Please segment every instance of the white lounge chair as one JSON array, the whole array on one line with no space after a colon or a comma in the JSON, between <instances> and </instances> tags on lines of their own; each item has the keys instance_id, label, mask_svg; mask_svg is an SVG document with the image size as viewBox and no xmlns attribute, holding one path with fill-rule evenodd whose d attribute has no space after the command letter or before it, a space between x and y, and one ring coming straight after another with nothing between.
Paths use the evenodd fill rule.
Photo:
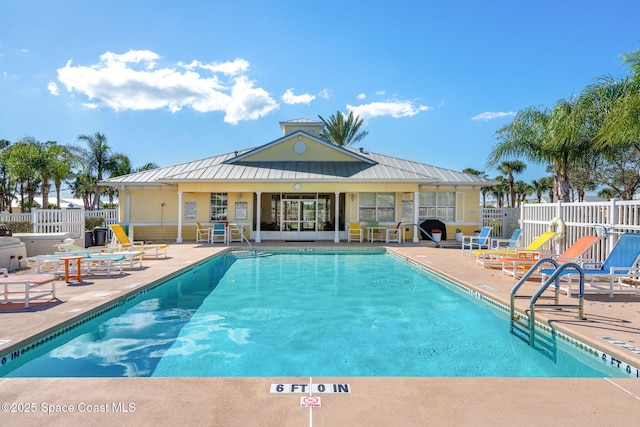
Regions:
<instances>
[{"instance_id":1,"label":"white lounge chair","mask_svg":"<svg viewBox=\"0 0 640 427\"><path fill-rule=\"evenodd\" d=\"M23 302L25 309L29 307L30 301L51 295L51 299L56 299L55 282L59 279L57 275L53 274L41 274L17 275L9 276L7 268L0 268L0 285L3 291L2 293L3 297L0 303L17 302ZM45 284L52 284L50 289L45 288ZM11 295L19 295L19 297L14 297Z\"/></svg>"}]
</instances>

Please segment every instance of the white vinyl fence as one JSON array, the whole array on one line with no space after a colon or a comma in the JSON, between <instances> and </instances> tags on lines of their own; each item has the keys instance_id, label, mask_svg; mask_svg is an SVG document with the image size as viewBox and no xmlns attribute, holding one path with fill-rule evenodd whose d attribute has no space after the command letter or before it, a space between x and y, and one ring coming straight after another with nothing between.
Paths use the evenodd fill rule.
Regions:
<instances>
[{"instance_id":1,"label":"white vinyl fence","mask_svg":"<svg viewBox=\"0 0 640 427\"><path fill-rule=\"evenodd\" d=\"M70 232L74 238L80 238L84 237L85 227L85 217L100 217L104 218L104 226L118 222L117 209L109 209L90 211L86 211L83 209L35 209L30 213L17 213L13 214L4 212L0 213L0 223L13 222L11 221L31 222L31 232L36 233L49 233Z\"/></svg>"},{"instance_id":2,"label":"white vinyl fence","mask_svg":"<svg viewBox=\"0 0 640 427\"><path fill-rule=\"evenodd\" d=\"M624 201L613 199L609 201L585 203L581 202L568 202L524 204L520 209L519 227L523 229L521 240L521 246L526 246L542 233L553 228L551 223L561 221L565 227L562 239L554 241L555 247L553 252L560 253L583 236L596 234L607 236L601 242L594 246L592 253L587 256L595 261L603 261L617 241L620 234L627 232L640 232L640 200ZM497 221L498 217L507 217L511 213L505 210L485 216L483 211L482 225L490 225L489 221Z\"/></svg>"}]
</instances>

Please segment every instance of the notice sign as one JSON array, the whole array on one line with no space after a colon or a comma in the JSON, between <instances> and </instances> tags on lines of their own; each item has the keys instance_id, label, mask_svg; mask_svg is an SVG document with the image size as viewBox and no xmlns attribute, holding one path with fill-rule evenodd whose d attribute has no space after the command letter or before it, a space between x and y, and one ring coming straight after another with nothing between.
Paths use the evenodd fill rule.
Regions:
<instances>
[{"instance_id":1,"label":"notice sign","mask_svg":"<svg viewBox=\"0 0 640 427\"><path fill-rule=\"evenodd\" d=\"M351 393L350 384L328 384L318 383L316 384L271 384L270 393L306 393L304 394L313 393Z\"/></svg>"},{"instance_id":2,"label":"notice sign","mask_svg":"<svg viewBox=\"0 0 640 427\"><path fill-rule=\"evenodd\" d=\"M321 407L321 397L319 396L303 396L301 397L300 398L300 406L303 407Z\"/></svg>"}]
</instances>

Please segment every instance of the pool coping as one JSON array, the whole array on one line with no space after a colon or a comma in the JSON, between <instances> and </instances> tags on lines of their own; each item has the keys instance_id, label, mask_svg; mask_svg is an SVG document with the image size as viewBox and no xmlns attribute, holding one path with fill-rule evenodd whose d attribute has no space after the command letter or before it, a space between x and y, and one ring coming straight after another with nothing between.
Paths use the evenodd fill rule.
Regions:
<instances>
[{"instance_id":1,"label":"pool coping","mask_svg":"<svg viewBox=\"0 0 640 427\"><path fill-rule=\"evenodd\" d=\"M640 418L640 381L634 378L609 379L497 378L454 377L438 378L348 377L313 379L319 381L338 381L351 383L352 394L323 396L320 408L301 408L299 395L275 395L269 393L269 385L278 382L306 381L304 378L175 378L162 379L144 378L0 378L0 391L7 401L78 405L83 402L102 404L135 403L135 413L61 413L45 414L3 413L3 421L8 425L85 425L90 422L124 425L156 424L233 425L296 426L313 425L390 425L421 426L426 423L438 425L491 425L517 422L524 425L564 425L571 424L594 425L623 423ZM390 247L446 276L450 274L460 282L487 296L504 302L512 282L479 267L455 251L434 249L420 244L403 244ZM585 313L598 321L603 311L618 329L612 337L628 337L620 341L629 343L638 335L639 317L636 302L594 302ZM217 250L205 245L177 245L180 250L172 254L168 263L164 260L149 262L149 271L133 272L129 283L142 283L148 275L167 276L182 263L192 263L209 257ZM18 313L0 313L9 324L29 319L32 327L43 321L55 321L54 311L64 310L65 303L75 310L79 297L73 297L60 304ZM585 336L585 341L597 342L599 335L579 329L570 331L572 335ZM95 289L111 286L108 280L95 280ZM573 325L555 323L554 327L565 330ZM498 289L494 292L481 288L487 283ZM624 322L624 327L618 327L617 320ZM131 288L133 295L141 288ZM617 344L606 342L613 349Z\"/></svg>"}]
</instances>

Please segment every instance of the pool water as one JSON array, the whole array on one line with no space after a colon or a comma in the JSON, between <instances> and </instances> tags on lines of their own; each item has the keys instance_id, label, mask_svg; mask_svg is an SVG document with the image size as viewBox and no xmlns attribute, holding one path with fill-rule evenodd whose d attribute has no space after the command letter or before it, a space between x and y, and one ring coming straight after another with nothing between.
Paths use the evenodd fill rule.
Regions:
<instances>
[{"instance_id":1,"label":"pool water","mask_svg":"<svg viewBox=\"0 0 640 427\"><path fill-rule=\"evenodd\" d=\"M588 377L621 376L604 364L573 352L560 341L545 350L535 349L510 333L506 316L449 285L435 275L422 271L391 255L362 253L344 254L277 253L266 257L236 258L231 255L217 257L66 333L20 356L20 360L0 368L0 375L11 377L61 376L66 377L106 377L129 376L149 377L286 376L418 376Z\"/></svg>"}]
</instances>

